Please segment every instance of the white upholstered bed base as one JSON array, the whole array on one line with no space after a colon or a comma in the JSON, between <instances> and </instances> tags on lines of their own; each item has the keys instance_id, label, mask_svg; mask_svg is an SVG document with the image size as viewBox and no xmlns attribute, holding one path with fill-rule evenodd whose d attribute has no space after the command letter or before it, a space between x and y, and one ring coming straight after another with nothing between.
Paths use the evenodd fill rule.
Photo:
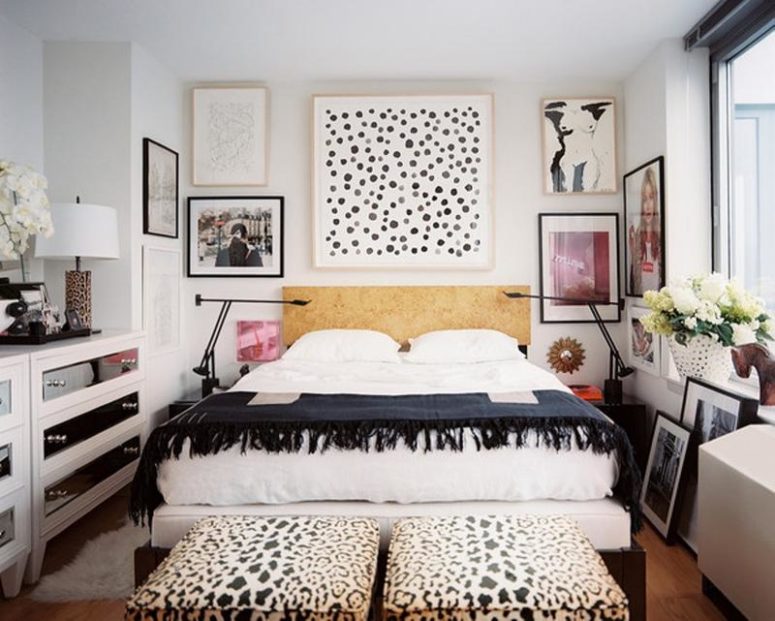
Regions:
<instances>
[{"instance_id":1,"label":"white upholstered bed base","mask_svg":"<svg viewBox=\"0 0 775 621\"><path fill-rule=\"evenodd\" d=\"M217 515L336 515L371 517L380 521L381 547L387 547L393 522L400 518L429 515L493 515L518 514L563 515L576 519L597 550L608 550L630 547L630 517L619 501L609 498L584 502L544 500L514 502L490 502L416 503L412 504L353 502L313 502L279 505L210 506L200 505L175 506L163 504L154 513L151 545L166 548L174 546L197 520L203 517Z\"/></svg>"}]
</instances>

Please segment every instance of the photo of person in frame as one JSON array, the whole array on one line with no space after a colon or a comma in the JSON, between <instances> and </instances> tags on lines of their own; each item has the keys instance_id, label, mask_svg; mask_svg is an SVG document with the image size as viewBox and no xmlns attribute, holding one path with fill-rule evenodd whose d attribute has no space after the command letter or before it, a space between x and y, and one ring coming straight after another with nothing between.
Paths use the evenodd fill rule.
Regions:
<instances>
[{"instance_id":1,"label":"photo of person in frame","mask_svg":"<svg viewBox=\"0 0 775 621\"><path fill-rule=\"evenodd\" d=\"M662 285L662 240L659 187L657 165L653 164L647 167L643 173L640 188L639 212L633 213L628 205L627 214L627 242L628 246L627 291L629 295L642 296L645 291L659 289ZM637 223L633 222L637 216ZM636 182L634 178L631 183Z\"/></svg>"}]
</instances>

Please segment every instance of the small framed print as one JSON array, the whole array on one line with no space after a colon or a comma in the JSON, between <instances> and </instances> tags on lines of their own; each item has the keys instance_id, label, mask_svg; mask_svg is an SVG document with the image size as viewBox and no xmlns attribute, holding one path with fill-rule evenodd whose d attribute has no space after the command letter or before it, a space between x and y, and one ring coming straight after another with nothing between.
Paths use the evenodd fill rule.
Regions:
<instances>
[{"instance_id":1,"label":"small framed print","mask_svg":"<svg viewBox=\"0 0 775 621\"><path fill-rule=\"evenodd\" d=\"M145 137L143 143L143 197L144 217L143 232L147 234L177 239L179 222L178 218L179 180L178 153L159 143Z\"/></svg>"},{"instance_id":2,"label":"small framed print","mask_svg":"<svg viewBox=\"0 0 775 621\"><path fill-rule=\"evenodd\" d=\"M644 479L641 491L641 508L644 515L669 544L673 542L677 526L686 480L686 465L691 436L691 430L673 420L664 413L658 411L656 417Z\"/></svg>"},{"instance_id":3,"label":"small framed print","mask_svg":"<svg viewBox=\"0 0 775 621\"><path fill-rule=\"evenodd\" d=\"M690 428L698 445L722 436L748 424L755 423L757 419L758 401L732 392L697 378L691 377L686 379L681 415L681 423Z\"/></svg>"},{"instance_id":4,"label":"small framed print","mask_svg":"<svg viewBox=\"0 0 775 621\"><path fill-rule=\"evenodd\" d=\"M630 366L657 376L661 375L662 356L661 351L661 339L659 335L647 332L639 319L649 313L648 309L636 307L630 307L627 314L628 349Z\"/></svg>"},{"instance_id":5,"label":"small framed print","mask_svg":"<svg viewBox=\"0 0 775 621\"><path fill-rule=\"evenodd\" d=\"M572 300L543 300L541 304L541 323L595 322L588 303L595 302L602 321L617 322L621 319L619 287L618 213L541 213L539 217L540 295L557 298L568 298Z\"/></svg>"},{"instance_id":6,"label":"small framed print","mask_svg":"<svg viewBox=\"0 0 775 621\"><path fill-rule=\"evenodd\" d=\"M664 189L664 158L660 156L646 163L624 176L624 201L625 223L624 228L625 248L625 288L627 296L642 297L645 291L658 290L665 285L665 241L664 232L665 212Z\"/></svg>"},{"instance_id":7,"label":"small framed print","mask_svg":"<svg viewBox=\"0 0 775 621\"><path fill-rule=\"evenodd\" d=\"M188 277L283 277L283 242L284 198L277 196L231 196L227 197L189 197L188 202Z\"/></svg>"},{"instance_id":8,"label":"small framed print","mask_svg":"<svg viewBox=\"0 0 775 621\"><path fill-rule=\"evenodd\" d=\"M67 328L70 330L80 330L86 327L83 322L82 318L80 314L77 310L73 309L65 310L65 316Z\"/></svg>"},{"instance_id":9,"label":"small framed print","mask_svg":"<svg viewBox=\"0 0 775 621\"><path fill-rule=\"evenodd\" d=\"M280 349L280 321L237 321L237 362L262 362L275 360L279 357Z\"/></svg>"}]
</instances>

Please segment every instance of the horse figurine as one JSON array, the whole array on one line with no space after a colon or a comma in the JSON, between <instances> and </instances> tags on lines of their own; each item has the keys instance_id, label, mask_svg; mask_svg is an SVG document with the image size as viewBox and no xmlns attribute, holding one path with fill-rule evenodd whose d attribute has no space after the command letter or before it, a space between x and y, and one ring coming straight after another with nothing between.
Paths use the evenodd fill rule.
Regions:
<instances>
[{"instance_id":1,"label":"horse figurine","mask_svg":"<svg viewBox=\"0 0 775 621\"><path fill-rule=\"evenodd\" d=\"M760 404L764 406L775 405L775 360L767 347L757 343L752 343L737 347L733 347L731 353L734 366L737 375L743 378L749 378L752 368L755 368L759 377L760 391Z\"/></svg>"}]
</instances>

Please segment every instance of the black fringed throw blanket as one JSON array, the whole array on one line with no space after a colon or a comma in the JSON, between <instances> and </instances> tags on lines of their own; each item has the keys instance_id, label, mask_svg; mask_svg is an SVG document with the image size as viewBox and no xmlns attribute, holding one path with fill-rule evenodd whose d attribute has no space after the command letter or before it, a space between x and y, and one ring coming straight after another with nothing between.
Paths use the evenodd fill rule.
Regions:
<instances>
[{"instance_id":1,"label":"black fringed throw blanket","mask_svg":"<svg viewBox=\"0 0 775 621\"><path fill-rule=\"evenodd\" d=\"M623 501L630 512L634 531L640 528L639 496L641 480L630 443L624 431L591 405L569 393L552 390L534 391L537 403L493 402L486 393L379 396L344 394L302 394L294 401L282 404L248 405L257 393L231 392L212 395L184 413L155 429L145 445L131 489L130 514L136 523L152 518L153 511L163 500L156 484L158 467L166 459L179 457L188 441L190 456L205 456L239 445L243 453L250 448L270 452L323 452L330 448L379 452L394 449L400 441L414 451L462 450L465 441L473 441L478 451L511 446L517 449L529 442L558 450L569 450L573 445L600 454L616 454L620 477L614 491Z\"/></svg>"}]
</instances>

